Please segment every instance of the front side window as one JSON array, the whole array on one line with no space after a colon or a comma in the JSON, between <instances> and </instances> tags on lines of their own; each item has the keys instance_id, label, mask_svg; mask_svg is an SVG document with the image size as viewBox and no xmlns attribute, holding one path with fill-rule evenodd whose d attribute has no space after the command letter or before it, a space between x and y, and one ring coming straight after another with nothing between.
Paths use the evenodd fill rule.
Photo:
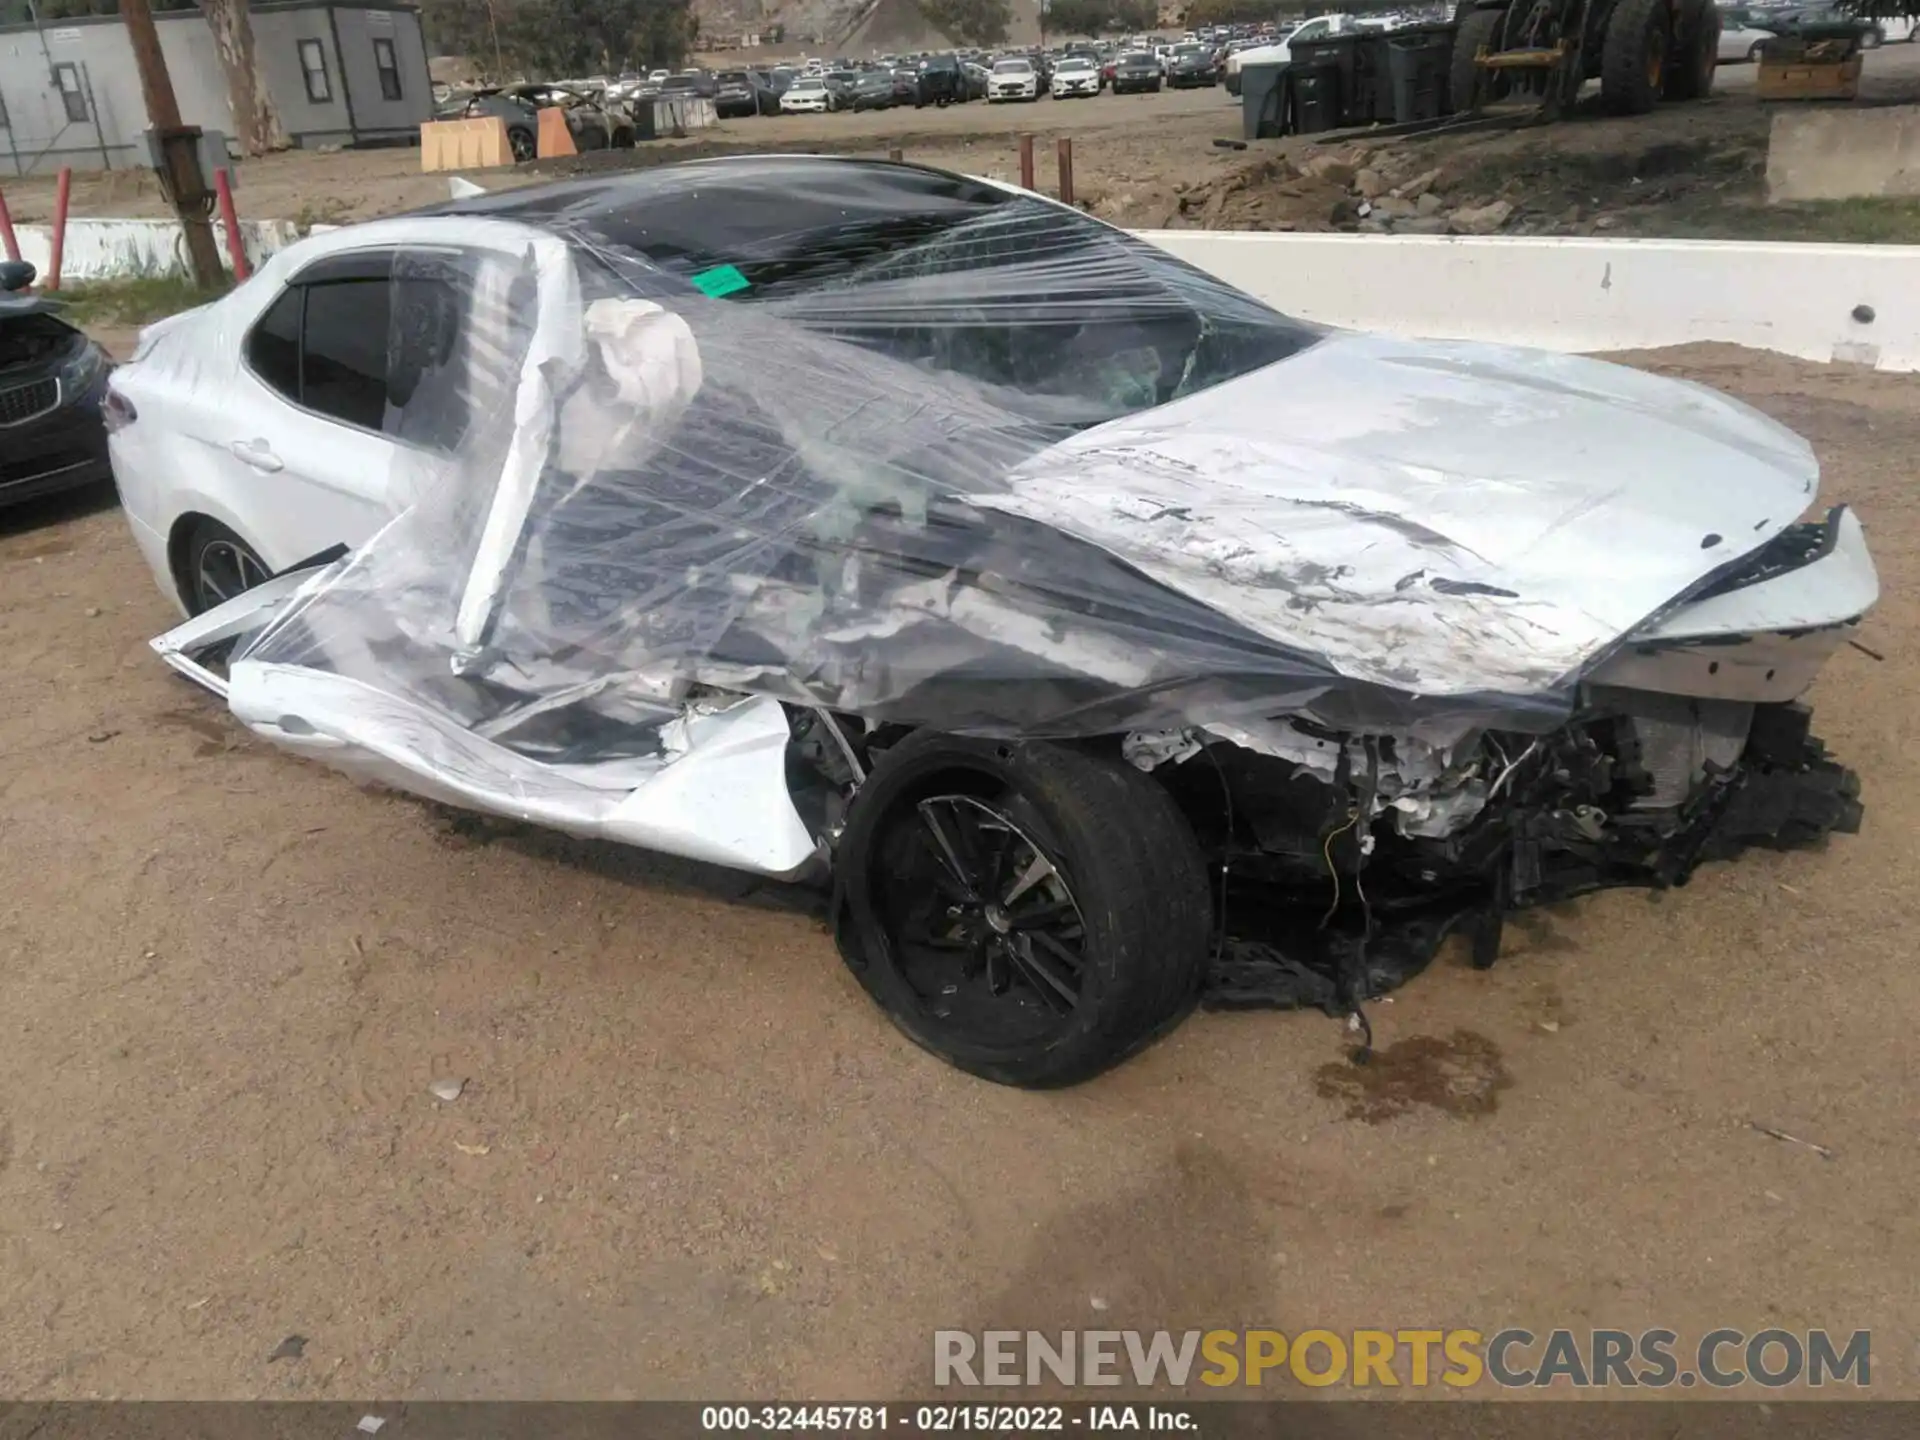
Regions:
<instances>
[{"instance_id":1,"label":"front side window","mask_svg":"<svg viewBox=\"0 0 1920 1440\"><path fill-rule=\"evenodd\" d=\"M402 89L394 45L392 39L376 38L372 43L382 96L389 101L399 101L402 97Z\"/></svg>"},{"instance_id":2,"label":"front side window","mask_svg":"<svg viewBox=\"0 0 1920 1440\"><path fill-rule=\"evenodd\" d=\"M324 46L320 40L308 38L298 41L298 52L308 100L317 103L330 102L332 98L330 78Z\"/></svg>"}]
</instances>

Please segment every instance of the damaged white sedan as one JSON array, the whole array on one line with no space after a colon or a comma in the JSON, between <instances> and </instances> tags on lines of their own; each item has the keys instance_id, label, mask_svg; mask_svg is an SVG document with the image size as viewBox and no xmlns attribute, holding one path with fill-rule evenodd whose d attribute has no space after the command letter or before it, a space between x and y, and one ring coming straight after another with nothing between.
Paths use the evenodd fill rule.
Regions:
<instances>
[{"instance_id":1,"label":"damaged white sedan","mask_svg":"<svg viewBox=\"0 0 1920 1440\"><path fill-rule=\"evenodd\" d=\"M497 195L305 240L221 302L159 327L115 378L113 459L134 531L163 585L198 616L154 645L260 735L358 774L451 804L780 878L831 880L837 941L857 977L908 1036L975 1075L1030 1087L1078 1082L1121 1060L1199 1003L1359 1008L1420 968L1455 929L1491 964L1508 911L1612 885L1679 886L1702 860L1858 828L1858 783L1811 738L1799 697L1878 595L1860 524L1844 509L1808 521L1819 473L1806 443L1748 407L1699 387L1579 358L1333 332L1296 322L1124 233L1029 193L907 164L787 156L709 161Z\"/></svg>"}]
</instances>

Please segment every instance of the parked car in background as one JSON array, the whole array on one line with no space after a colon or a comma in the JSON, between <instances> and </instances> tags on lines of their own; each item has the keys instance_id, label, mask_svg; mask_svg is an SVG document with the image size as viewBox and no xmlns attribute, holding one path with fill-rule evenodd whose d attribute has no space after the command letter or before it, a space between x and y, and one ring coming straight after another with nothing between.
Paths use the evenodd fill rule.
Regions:
<instances>
[{"instance_id":1,"label":"parked car in background","mask_svg":"<svg viewBox=\"0 0 1920 1440\"><path fill-rule=\"evenodd\" d=\"M1291 62L1291 45L1298 41L1308 41L1353 33L1362 28L1356 17L1345 14L1329 14L1311 18L1280 40L1233 53L1226 61L1225 74L1230 79L1229 92L1237 94L1239 73L1247 64L1285 64Z\"/></svg>"},{"instance_id":2,"label":"parked car in background","mask_svg":"<svg viewBox=\"0 0 1920 1440\"><path fill-rule=\"evenodd\" d=\"M1169 88L1186 88L1209 87L1218 84L1219 74L1213 50L1197 42L1177 45L1167 63L1166 80Z\"/></svg>"},{"instance_id":3,"label":"parked car in background","mask_svg":"<svg viewBox=\"0 0 1920 1440\"><path fill-rule=\"evenodd\" d=\"M850 109L854 103L854 92L861 73L845 67L829 71L822 77L830 93L834 97L836 109Z\"/></svg>"},{"instance_id":4,"label":"parked car in background","mask_svg":"<svg viewBox=\"0 0 1920 1440\"><path fill-rule=\"evenodd\" d=\"M1745 13L1748 23L1779 36L1788 37L1810 34L1830 35L1852 31L1862 49L1876 49L1890 38L1912 40L1913 22L1907 19L1877 19L1852 13L1831 4L1775 9L1752 8Z\"/></svg>"},{"instance_id":5,"label":"parked car in background","mask_svg":"<svg viewBox=\"0 0 1920 1440\"><path fill-rule=\"evenodd\" d=\"M1717 51L1718 63L1758 62L1762 48L1767 41L1776 38L1775 31L1764 28L1753 18L1752 13L1744 9L1724 8L1720 10L1721 28Z\"/></svg>"},{"instance_id":6,"label":"parked car in background","mask_svg":"<svg viewBox=\"0 0 1920 1440\"><path fill-rule=\"evenodd\" d=\"M515 161L533 160L537 152L539 111L549 109L561 110L576 149L585 150L632 147L636 138L632 119L619 104L603 101L581 91L549 84L525 84L474 93L461 109L461 118L497 116L505 122L510 147Z\"/></svg>"},{"instance_id":7,"label":"parked car in background","mask_svg":"<svg viewBox=\"0 0 1920 1440\"><path fill-rule=\"evenodd\" d=\"M669 76L661 83L661 93L668 97L691 95L702 98L714 98L717 91L717 79L712 73L703 69L688 69Z\"/></svg>"},{"instance_id":8,"label":"parked car in background","mask_svg":"<svg viewBox=\"0 0 1920 1440\"><path fill-rule=\"evenodd\" d=\"M1112 85L1114 94L1145 92L1160 92L1164 78L1158 57L1150 50L1135 50L1121 53L1115 63Z\"/></svg>"},{"instance_id":9,"label":"parked car in background","mask_svg":"<svg viewBox=\"0 0 1920 1440\"><path fill-rule=\"evenodd\" d=\"M55 302L47 296L24 293L35 277L35 268L29 263L0 261L0 508L52 492L71 490L107 481L110 475L102 406L110 365L99 345L60 317Z\"/></svg>"},{"instance_id":10,"label":"parked car in background","mask_svg":"<svg viewBox=\"0 0 1920 1440\"><path fill-rule=\"evenodd\" d=\"M819 75L803 75L796 78L779 99L782 113L826 113L840 108L837 98L829 89L824 78Z\"/></svg>"},{"instance_id":11,"label":"parked car in background","mask_svg":"<svg viewBox=\"0 0 1920 1440\"><path fill-rule=\"evenodd\" d=\"M1099 68L1092 56L1070 55L1062 59L1054 70L1050 88L1054 98L1097 97L1101 89Z\"/></svg>"},{"instance_id":12,"label":"parked car in background","mask_svg":"<svg viewBox=\"0 0 1920 1440\"><path fill-rule=\"evenodd\" d=\"M928 105L944 106L964 98L963 92L962 62L954 55L928 56L919 63L917 79L916 108L922 108Z\"/></svg>"},{"instance_id":13,"label":"parked car in background","mask_svg":"<svg viewBox=\"0 0 1920 1440\"><path fill-rule=\"evenodd\" d=\"M858 73L849 91L849 108L855 111L883 110L892 108L896 102L892 71L872 70Z\"/></svg>"},{"instance_id":14,"label":"parked car in background","mask_svg":"<svg viewBox=\"0 0 1920 1440\"><path fill-rule=\"evenodd\" d=\"M1039 74L1031 60L1023 56L1003 58L994 62L991 73L987 98L990 103L1009 101L1036 101L1042 92Z\"/></svg>"},{"instance_id":15,"label":"parked car in background","mask_svg":"<svg viewBox=\"0 0 1920 1440\"><path fill-rule=\"evenodd\" d=\"M751 69L720 71L716 77L715 114L721 118L779 114L779 98L764 76Z\"/></svg>"}]
</instances>

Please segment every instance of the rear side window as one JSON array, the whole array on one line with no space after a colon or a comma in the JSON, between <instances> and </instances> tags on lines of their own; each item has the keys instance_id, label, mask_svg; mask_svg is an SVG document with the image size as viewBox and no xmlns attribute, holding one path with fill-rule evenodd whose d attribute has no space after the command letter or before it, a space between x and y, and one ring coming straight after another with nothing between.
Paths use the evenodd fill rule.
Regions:
<instances>
[{"instance_id":1,"label":"rear side window","mask_svg":"<svg viewBox=\"0 0 1920 1440\"><path fill-rule=\"evenodd\" d=\"M260 379L281 395L297 403L300 399L300 364L299 345L304 289L294 286L282 294L256 325L247 342L246 356L248 365Z\"/></svg>"},{"instance_id":2,"label":"rear side window","mask_svg":"<svg viewBox=\"0 0 1920 1440\"><path fill-rule=\"evenodd\" d=\"M376 278L335 281L308 286L304 329L302 403L319 413L371 430L380 431L386 410L387 358L390 333L389 280Z\"/></svg>"},{"instance_id":3,"label":"rear side window","mask_svg":"<svg viewBox=\"0 0 1920 1440\"><path fill-rule=\"evenodd\" d=\"M326 418L431 448L451 449L466 429L464 329L465 293L457 266L431 271L410 265L405 275L390 274L389 258L356 254L339 263L354 272L294 283L268 308L246 338L244 359L257 378L290 402Z\"/></svg>"}]
</instances>

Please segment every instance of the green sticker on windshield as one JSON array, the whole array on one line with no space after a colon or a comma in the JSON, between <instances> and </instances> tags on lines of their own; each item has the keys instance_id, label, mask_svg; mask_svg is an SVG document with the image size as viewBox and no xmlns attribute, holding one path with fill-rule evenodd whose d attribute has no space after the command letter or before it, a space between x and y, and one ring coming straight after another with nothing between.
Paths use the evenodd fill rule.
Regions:
<instances>
[{"instance_id":1,"label":"green sticker on windshield","mask_svg":"<svg viewBox=\"0 0 1920 1440\"><path fill-rule=\"evenodd\" d=\"M750 283L745 275L734 265L724 265L692 275L691 282L704 294L713 298L719 298L749 288Z\"/></svg>"}]
</instances>

